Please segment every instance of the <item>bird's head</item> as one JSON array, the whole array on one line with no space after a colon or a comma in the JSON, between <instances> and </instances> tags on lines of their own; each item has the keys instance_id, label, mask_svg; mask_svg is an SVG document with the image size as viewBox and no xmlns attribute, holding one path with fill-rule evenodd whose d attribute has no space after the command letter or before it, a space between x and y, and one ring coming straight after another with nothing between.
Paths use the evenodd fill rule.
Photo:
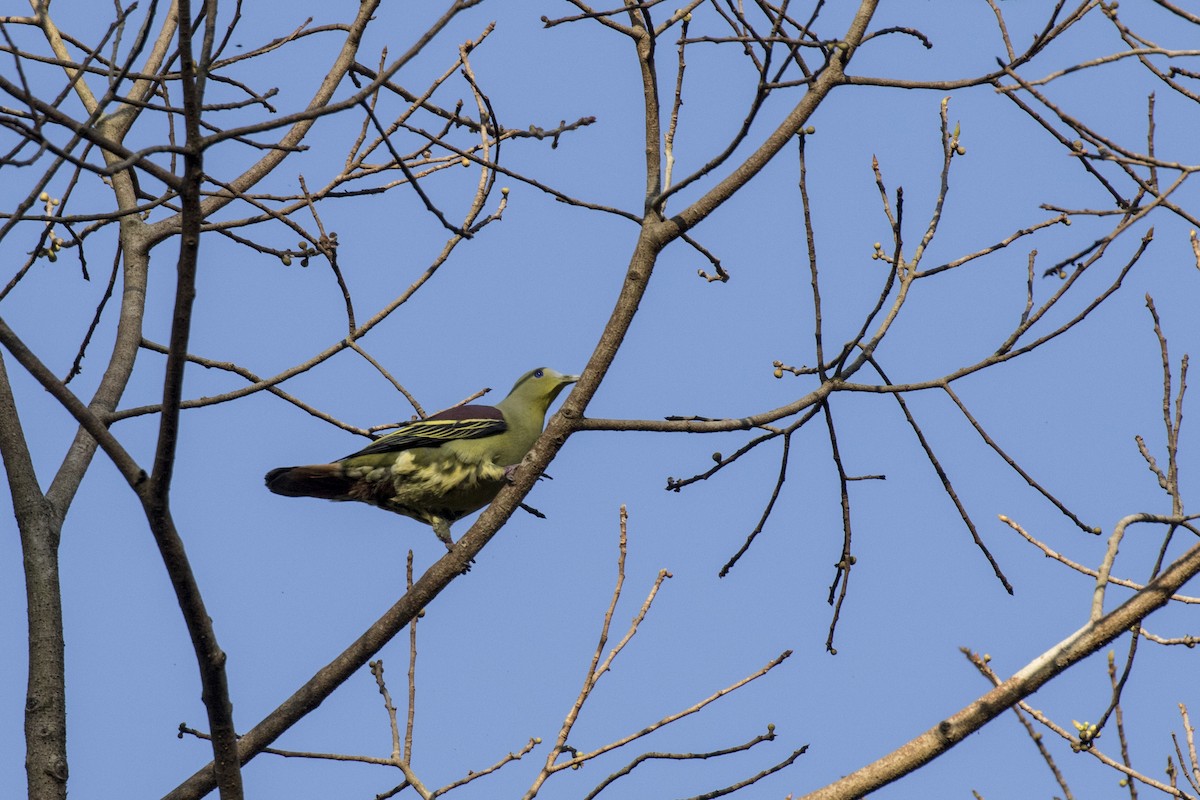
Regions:
<instances>
[{"instance_id":1,"label":"bird's head","mask_svg":"<svg viewBox=\"0 0 1200 800\"><path fill-rule=\"evenodd\" d=\"M578 380L579 375L567 375L547 367L539 367L526 373L519 378L506 398L497 405L501 408L519 406L536 408L543 413L565 387Z\"/></svg>"}]
</instances>

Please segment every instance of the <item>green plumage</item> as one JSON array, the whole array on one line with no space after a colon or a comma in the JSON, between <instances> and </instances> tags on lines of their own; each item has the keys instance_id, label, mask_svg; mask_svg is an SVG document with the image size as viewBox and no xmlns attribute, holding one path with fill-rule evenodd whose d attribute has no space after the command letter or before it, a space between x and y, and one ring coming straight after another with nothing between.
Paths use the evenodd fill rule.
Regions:
<instances>
[{"instance_id":1,"label":"green plumage","mask_svg":"<svg viewBox=\"0 0 1200 800\"><path fill-rule=\"evenodd\" d=\"M487 505L504 485L511 468L520 462L541 434L549 404L577 377L538 367L522 376L505 399L494 407L478 405L459 406L404 425L357 452L332 463L272 469L265 477L268 490L286 496L307 496L342 501L361 501L427 523L449 548L453 543L448 526L453 522Z\"/></svg>"}]
</instances>

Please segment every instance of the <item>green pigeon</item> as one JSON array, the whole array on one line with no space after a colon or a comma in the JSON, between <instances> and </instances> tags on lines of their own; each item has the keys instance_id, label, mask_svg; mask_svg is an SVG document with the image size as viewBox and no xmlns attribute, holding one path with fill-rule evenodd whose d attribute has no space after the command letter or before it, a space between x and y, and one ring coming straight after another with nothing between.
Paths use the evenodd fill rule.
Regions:
<instances>
[{"instance_id":1,"label":"green pigeon","mask_svg":"<svg viewBox=\"0 0 1200 800\"><path fill-rule=\"evenodd\" d=\"M579 379L542 366L526 373L516 383L507 397L495 406L463 405L405 424L357 452L331 463L277 468L265 474L266 486L271 492L287 496L363 502L427 523L449 548L453 545L449 524L489 504L542 432L548 407L565 387Z\"/></svg>"}]
</instances>

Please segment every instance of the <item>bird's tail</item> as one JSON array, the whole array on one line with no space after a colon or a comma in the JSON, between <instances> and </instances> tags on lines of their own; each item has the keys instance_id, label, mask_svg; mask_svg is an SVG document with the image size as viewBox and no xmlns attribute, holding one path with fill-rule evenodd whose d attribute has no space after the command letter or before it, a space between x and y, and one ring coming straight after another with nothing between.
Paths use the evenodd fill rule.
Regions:
<instances>
[{"instance_id":1,"label":"bird's tail","mask_svg":"<svg viewBox=\"0 0 1200 800\"><path fill-rule=\"evenodd\" d=\"M350 499L349 494L353 481L345 476L339 464L318 464L312 465L276 468L268 472L265 477L266 486L272 492L280 495L296 497L313 497L334 500Z\"/></svg>"}]
</instances>

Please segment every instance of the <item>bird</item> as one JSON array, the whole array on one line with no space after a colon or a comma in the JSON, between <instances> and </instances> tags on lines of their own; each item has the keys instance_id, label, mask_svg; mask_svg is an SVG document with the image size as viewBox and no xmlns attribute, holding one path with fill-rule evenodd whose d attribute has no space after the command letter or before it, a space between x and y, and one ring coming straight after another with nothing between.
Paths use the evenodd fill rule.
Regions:
<instances>
[{"instance_id":1,"label":"bird","mask_svg":"<svg viewBox=\"0 0 1200 800\"><path fill-rule=\"evenodd\" d=\"M330 463L277 468L265 473L266 488L277 495L363 502L428 524L448 549L453 547L450 524L489 504L542 433L548 407L565 387L577 381L579 376L564 374L543 366L522 374L506 397L496 405L461 405L406 423L357 452Z\"/></svg>"}]
</instances>

